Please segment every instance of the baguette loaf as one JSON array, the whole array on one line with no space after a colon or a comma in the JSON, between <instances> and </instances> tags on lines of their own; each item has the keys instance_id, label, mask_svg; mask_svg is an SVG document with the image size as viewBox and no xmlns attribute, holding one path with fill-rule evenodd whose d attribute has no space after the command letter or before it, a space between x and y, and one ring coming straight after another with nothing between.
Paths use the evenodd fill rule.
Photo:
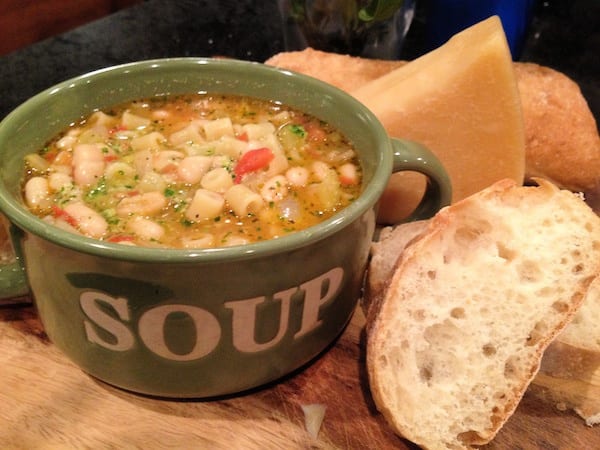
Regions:
<instances>
[{"instance_id":1,"label":"baguette loaf","mask_svg":"<svg viewBox=\"0 0 600 450\"><path fill-rule=\"evenodd\" d=\"M489 442L515 410L524 392L538 370L543 351L564 328L580 307L589 284L600 272L600 218L576 195L539 179L539 187L523 187L510 180L502 180L488 188L440 211L405 249L383 291L371 290L380 297L368 309L367 366L371 391L376 405L396 432L424 448L435 449L460 449Z\"/></svg>"},{"instance_id":2,"label":"baguette loaf","mask_svg":"<svg viewBox=\"0 0 600 450\"><path fill-rule=\"evenodd\" d=\"M596 122L577 84L561 72L534 63L515 63L514 67L521 98L525 129L526 178L543 177L566 189L598 195L600 179L600 139Z\"/></svg>"}]
</instances>

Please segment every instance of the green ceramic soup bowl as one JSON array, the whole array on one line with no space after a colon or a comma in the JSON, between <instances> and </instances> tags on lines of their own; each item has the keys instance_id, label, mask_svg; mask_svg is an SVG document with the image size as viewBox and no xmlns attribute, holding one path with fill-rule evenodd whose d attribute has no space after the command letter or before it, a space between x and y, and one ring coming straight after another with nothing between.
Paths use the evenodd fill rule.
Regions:
<instances>
[{"instance_id":1,"label":"green ceramic soup bowl","mask_svg":"<svg viewBox=\"0 0 600 450\"><path fill-rule=\"evenodd\" d=\"M429 177L429 189L415 217L430 217L451 198L447 174L432 154L418 145L390 139L380 123L367 108L338 89L309 77L255 63L220 59L182 58L138 62L104 69L60 83L25 102L0 122L0 209L6 218L18 261L0 270L1 297L30 293L49 339L85 372L112 385L140 393L166 397L199 398L235 393L276 380L310 362L331 344L349 321L359 298L375 222L377 202L393 170L418 170ZM227 248L200 250L142 248L104 242L58 229L28 212L21 195L25 155L38 150L71 123L94 111L128 101L157 95L190 93L202 91L248 95L282 102L316 116L340 129L357 147L365 183L359 199L327 221L279 239Z\"/></svg>"}]
</instances>

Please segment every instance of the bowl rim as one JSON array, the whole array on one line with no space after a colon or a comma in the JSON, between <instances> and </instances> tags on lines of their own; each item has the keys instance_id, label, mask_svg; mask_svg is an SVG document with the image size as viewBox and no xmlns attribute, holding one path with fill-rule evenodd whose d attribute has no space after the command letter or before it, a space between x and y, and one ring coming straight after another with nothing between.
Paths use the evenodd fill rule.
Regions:
<instances>
[{"instance_id":1,"label":"bowl rim","mask_svg":"<svg viewBox=\"0 0 600 450\"><path fill-rule=\"evenodd\" d=\"M311 245L336 233L358 219L370 208L375 206L391 174L392 166L392 151L382 149L379 153L372 178L356 200L323 222L278 238L236 246L201 249L190 249L139 247L112 243L76 234L46 223L40 218L29 212L26 207L11 195L4 182L0 178L0 211L17 227L54 244L83 253L125 261L157 263L208 263L256 258L283 253ZM373 134L381 138L381 145L391 146L389 137L382 124L368 108L350 95L340 89L315 78L290 70L269 66L259 62L205 57L179 57L142 60L106 67L85 73L58 83L42 91L20 104L0 122L0 144L7 128L18 126L20 117L32 108L36 108L50 97L76 85L85 84L91 79L114 73L126 74L136 70L158 70L179 65L186 66L192 65L222 67L236 67L243 70L256 70L279 77L284 76L302 83L308 88L322 91L356 109L358 115L373 128Z\"/></svg>"}]
</instances>

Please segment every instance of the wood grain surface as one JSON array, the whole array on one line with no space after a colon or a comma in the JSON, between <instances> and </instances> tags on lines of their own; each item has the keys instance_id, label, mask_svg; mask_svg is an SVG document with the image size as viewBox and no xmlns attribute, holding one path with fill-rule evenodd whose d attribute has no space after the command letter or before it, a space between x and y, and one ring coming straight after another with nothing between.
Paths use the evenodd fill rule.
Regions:
<instances>
[{"instance_id":1,"label":"wood grain surface","mask_svg":"<svg viewBox=\"0 0 600 450\"><path fill-rule=\"evenodd\" d=\"M0 305L0 449L161 449L168 448L207 449L410 449L417 448L393 434L375 408L369 394L364 364L364 317L359 309L341 337L322 355L306 367L283 380L250 392L226 398L191 401L149 398L116 389L92 378L76 367L48 341L34 308L28 304ZM574 412L559 410L528 392L515 413L487 449L583 449L600 448L600 429L588 427ZM326 406L325 418L317 438L312 438L305 428L302 405L318 403Z\"/></svg>"}]
</instances>

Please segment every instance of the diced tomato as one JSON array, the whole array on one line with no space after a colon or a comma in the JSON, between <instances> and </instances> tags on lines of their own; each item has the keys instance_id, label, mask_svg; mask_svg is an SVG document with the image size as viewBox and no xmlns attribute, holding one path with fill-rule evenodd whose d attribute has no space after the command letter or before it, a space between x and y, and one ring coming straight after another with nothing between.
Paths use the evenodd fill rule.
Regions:
<instances>
[{"instance_id":1,"label":"diced tomato","mask_svg":"<svg viewBox=\"0 0 600 450\"><path fill-rule=\"evenodd\" d=\"M118 155L112 154L104 156L104 161L107 162L112 162L119 159Z\"/></svg>"},{"instance_id":2,"label":"diced tomato","mask_svg":"<svg viewBox=\"0 0 600 450\"><path fill-rule=\"evenodd\" d=\"M235 179L235 183L240 183L243 176L248 173L254 172L263 168L267 167L274 157L273 152L268 148L265 147L251 150L243 154L234 168Z\"/></svg>"},{"instance_id":3,"label":"diced tomato","mask_svg":"<svg viewBox=\"0 0 600 450\"><path fill-rule=\"evenodd\" d=\"M163 166L158 170L157 171L162 174L171 174L175 172L177 172L178 168L177 164L173 162L169 162Z\"/></svg>"},{"instance_id":4,"label":"diced tomato","mask_svg":"<svg viewBox=\"0 0 600 450\"><path fill-rule=\"evenodd\" d=\"M315 122L307 122L304 127L308 135L308 139L314 141L324 141L326 138L326 134L322 127L318 126Z\"/></svg>"},{"instance_id":5,"label":"diced tomato","mask_svg":"<svg viewBox=\"0 0 600 450\"><path fill-rule=\"evenodd\" d=\"M54 161L57 156L58 152L54 151L50 152L46 152L42 155L44 159L50 163L54 162Z\"/></svg>"},{"instance_id":6,"label":"diced tomato","mask_svg":"<svg viewBox=\"0 0 600 450\"><path fill-rule=\"evenodd\" d=\"M63 209L56 205L52 205L53 216L56 218L64 221L70 225L74 227L78 226L77 220Z\"/></svg>"},{"instance_id":7,"label":"diced tomato","mask_svg":"<svg viewBox=\"0 0 600 450\"><path fill-rule=\"evenodd\" d=\"M241 141L248 142L249 140L248 134L245 132L237 136L237 139Z\"/></svg>"},{"instance_id":8,"label":"diced tomato","mask_svg":"<svg viewBox=\"0 0 600 450\"><path fill-rule=\"evenodd\" d=\"M120 131L124 131L128 128L123 125L118 125L109 130L109 134L113 134L118 132Z\"/></svg>"}]
</instances>

